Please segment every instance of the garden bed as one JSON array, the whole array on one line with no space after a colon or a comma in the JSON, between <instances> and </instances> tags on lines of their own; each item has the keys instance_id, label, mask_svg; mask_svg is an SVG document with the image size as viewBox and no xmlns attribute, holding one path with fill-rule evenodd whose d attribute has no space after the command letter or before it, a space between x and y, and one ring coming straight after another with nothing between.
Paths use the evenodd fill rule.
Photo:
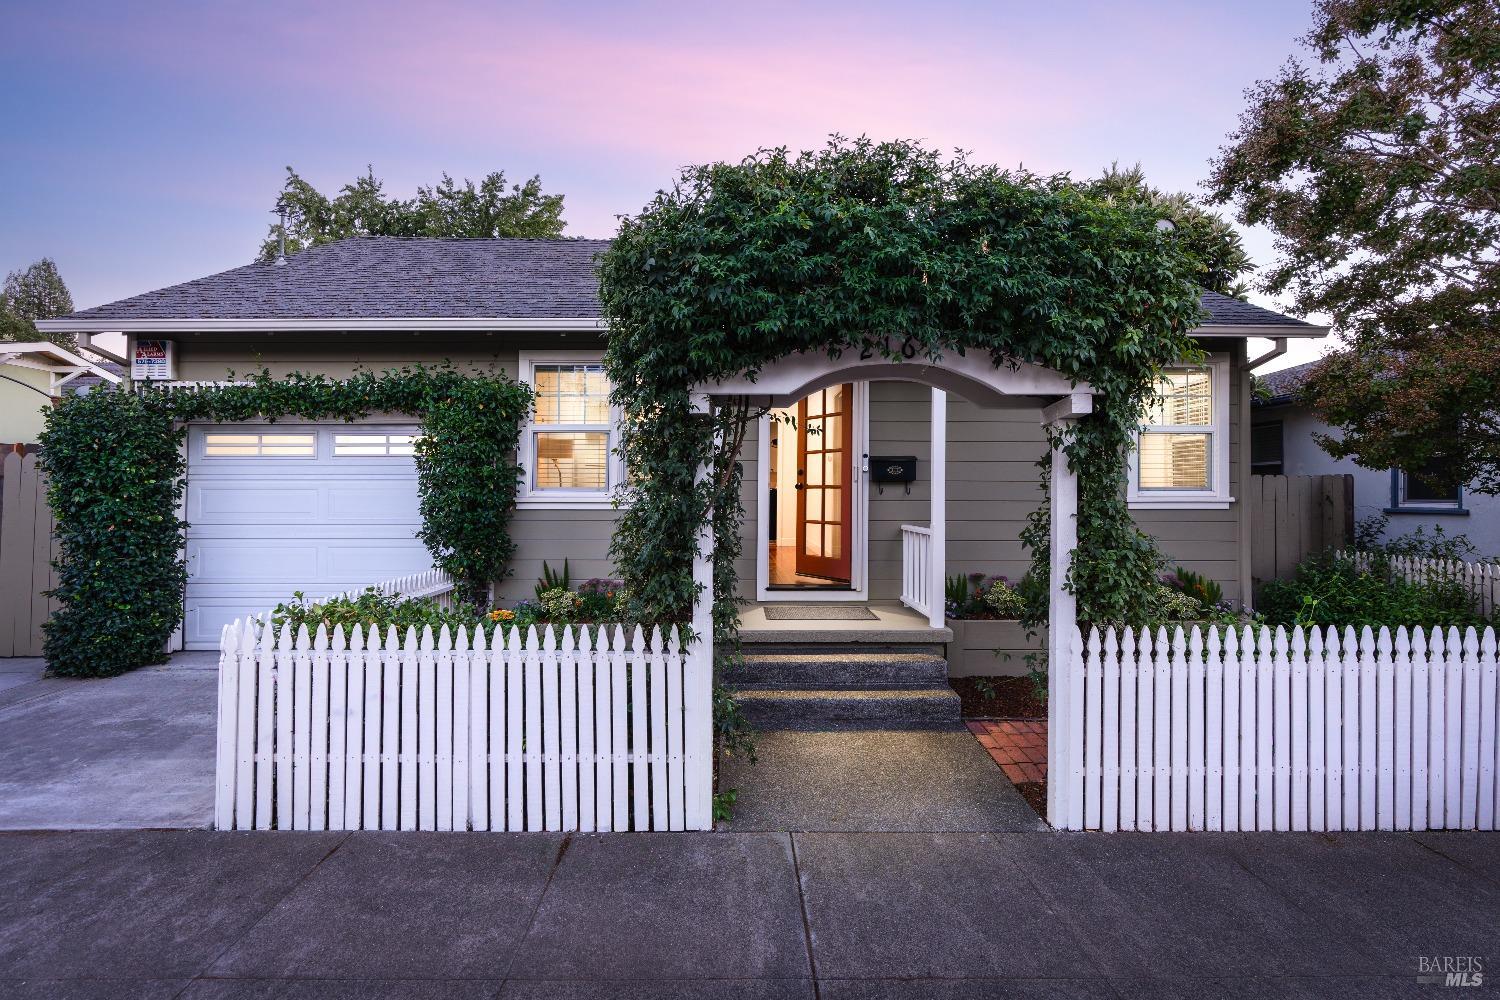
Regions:
<instances>
[{"instance_id":1,"label":"garden bed","mask_svg":"<svg viewBox=\"0 0 1500 1000\"><path fill-rule=\"evenodd\" d=\"M989 676L985 677L950 677L950 686L959 694L961 701L961 713L964 718L1046 719L1046 703L1037 697L1031 678L1023 676Z\"/></svg>"}]
</instances>

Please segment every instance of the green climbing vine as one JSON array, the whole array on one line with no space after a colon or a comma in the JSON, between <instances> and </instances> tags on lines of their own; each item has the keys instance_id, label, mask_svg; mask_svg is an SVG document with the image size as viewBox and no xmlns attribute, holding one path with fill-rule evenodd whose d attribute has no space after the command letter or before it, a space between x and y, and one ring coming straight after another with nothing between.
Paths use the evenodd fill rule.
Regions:
<instances>
[{"instance_id":1,"label":"green climbing vine","mask_svg":"<svg viewBox=\"0 0 1500 1000\"><path fill-rule=\"evenodd\" d=\"M984 352L997 366L1032 361L1095 388L1095 413L1074 425L1060 442L1080 479L1079 548L1067 580L1086 619L1137 620L1160 558L1152 540L1137 529L1124 502L1124 475L1138 420L1164 366L1198 354L1189 333L1200 322L1195 259L1143 208L1106 203L1062 177L1040 177L972 163L961 155L948 161L914 143L835 139L823 149L794 156L783 149L762 151L742 161L689 168L637 216L625 219L601 269L602 298L610 329L606 364L625 417L621 446L633 476L622 492L622 517L612 552L647 620L684 619L694 595L689 564L696 527L708 516L715 528L715 622L720 638L733 640L735 573L743 511L736 459L746 425L760 413L740 401L695 418L690 393L700 383L758 372L766 363L796 352L875 352L893 360L940 359L945 353ZM1023 533L1041 583L1047 574L1047 513L1044 505ZM695 486L699 461L710 462L714 475Z\"/></svg>"},{"instance_id":2,"label":"green climbing vine","mask_svg":"<svg viewBox=\"0 0 1500 1000\"><path fill-rule=\"evenodd\" d=\"M532 403L531 388L496 373L466 374L450 367L413 367L377 373L363 372L344 380L298 373L279 379L264 371L232 384L161 387L146 385L70 397L50 412L41 443L58 543L58 611L45 625L44 654L52 671L73 676L108 675L162 660L164 644L181 620L186 572L182 556L187 524L176 515L186 469L181 447L189 421L231 422L258 419L355 420L374 413L418 416L424 429L415 449L422 526L419 533L438 567L452 574L464 598L480 604L491 581L504 577L515 547L508 532L518 488L517 444Z\"/></svg>"}]
</instances>

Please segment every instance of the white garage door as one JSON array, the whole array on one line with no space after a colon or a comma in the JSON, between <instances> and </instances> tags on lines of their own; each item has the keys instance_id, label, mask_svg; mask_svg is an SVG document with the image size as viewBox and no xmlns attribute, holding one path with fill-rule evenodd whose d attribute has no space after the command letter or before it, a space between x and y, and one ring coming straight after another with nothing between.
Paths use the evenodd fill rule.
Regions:
<instances>
[{"instance_id":1,"label":"white garage door","mask_svg":"<svg viewBox=\"0 0 1500 1000\"><path fill-rule=\"evenodd\" d=\"M188 579L184 636L187 649L216 649L223 624L252 612L263 611L301 591L313 598L358 588L431 567L431 557L415 535L420 523L412 442L416 427L396 425L269 424L193 426L189 432L189 466L186 497Z\"/></svg>"}]
</instances>

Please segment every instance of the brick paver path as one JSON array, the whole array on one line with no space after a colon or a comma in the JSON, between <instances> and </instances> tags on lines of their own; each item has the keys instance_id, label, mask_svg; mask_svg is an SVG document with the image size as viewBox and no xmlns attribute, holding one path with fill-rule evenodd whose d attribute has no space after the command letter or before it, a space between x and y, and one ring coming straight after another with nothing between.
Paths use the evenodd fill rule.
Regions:
<instances>
[{"instance_id":1,"label":"brick paver path","mask_svg":"<svg viewBox=\"0 0 1500 1000\"><path fill-rule=\"evenodd\" d=\"M1047 764L1047 725L1045 721L1011 720L975 720L965 724L1013 783L1040 781L1045 780Z\"/></svg>"}]
</instances>

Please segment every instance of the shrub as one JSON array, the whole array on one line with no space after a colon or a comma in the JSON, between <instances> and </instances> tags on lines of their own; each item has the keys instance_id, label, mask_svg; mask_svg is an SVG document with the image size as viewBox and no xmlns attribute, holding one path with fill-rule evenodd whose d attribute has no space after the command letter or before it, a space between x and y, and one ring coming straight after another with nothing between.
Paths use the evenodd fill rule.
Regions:
<instances>
[{"instance_id":1,"label":"shrub","mask_svg":"<svg viewBox=\"0 0 1500 1000\"><path fill-rule=\"evenodd\" d=\"M472 629L489 617L471 604L446 609L430 598L413 599L383 594L371 587L356 596L343 595L324 601L311 601L301 592L296 593L293 600L279 604L271 613L272 624L278 631L289 623L294 631L305 625L311 634L321 623L330 630L341 624L348 634L355 625L379 627L382 633L393 626L402 637L410 626L419 630L430 625L435 631L446 625L453 631L462 626Z\"/></svg>"},{"instance_id":2,"label":"shrub","mask_svg":"<svg viewBox=\"0 0 1500 1000\"><path fill-rule=\"evenodd\" d=\"M1463 561L1473 560L1479 555L1478 547L1463 533L1447 534L1441 525L1434 525L1432 534L1428 535L1424 526L1419 526L1407 534L1388 539L1384 538L1389 521L1388 515L1381 514L1360 520L1355 531L1355 548L1361 551L1380 555Z\"/></svg>"},{"instance_id":3,"label":"shrub","mask_svg":"<svg viewBox=\"0 0 1500 1000\"><path fill-rule=\"evenodd\" d=\"M1421 626L1457 626L1485 624L1472 595L1456 581L1409 582L1389 573L1383 560L1378 560L1369 572L1361 571L1350 559L1324 555L1299 563L1290 580L1268 582L1262 590L1258 608L1269 624L1336 626L1390 625Z\"/></svg>"},{"instance_id":4,"label":"shrub","mask_svg":"<svg viewBox=\"0 0 1500 1000\"><path fill-rule=\"evenodd\" d=\"M966 575L947 576L945 582L945 605L947 618L957 620L990 619L1021 619L1027 608L1026 598L1003 576L991 576L977 572Z\"/></svg>"},{"instance_id":5,"label":"shrub","mask_svg":"<svg viewBox=\"0 0 1500 1000\"><path fill-rule=\"evenodd\" d=\"M48 475L48 500L55 519L57 587L49 592L61 605L44 626L44 655L52 673L77 677L109 676L166 659L165 644L181 619L187 572L180 558L186 525L175 515L183 494L184 461L179 448L183 434L170 417L129 392L101 390L73 396L51 410L41 438L40 463Z\"/></svg>"},{"instance_id":6,"label":"shrub","mask_svg":"<svg viewBox=\"0 0 1500 1000\"><path fill-rule=\"evenodd\" d=\"M1212 607L1223 603L1222 587L1218 582L1180 566L1176 566L1172 570L1161 577L1161 582L1171 588L1194 598L1204 605Z\"/></svg>"}]
</instances>

